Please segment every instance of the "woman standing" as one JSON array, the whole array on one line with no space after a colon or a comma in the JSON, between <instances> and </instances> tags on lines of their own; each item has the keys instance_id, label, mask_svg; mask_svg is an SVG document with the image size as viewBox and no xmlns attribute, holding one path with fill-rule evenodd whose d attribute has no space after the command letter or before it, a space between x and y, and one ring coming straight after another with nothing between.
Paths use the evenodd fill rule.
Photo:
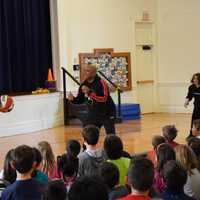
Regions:
<instances>
[{"instance_id":1,"label":"woman standing","mask_svg":"<svg viewBox=\"0 0 200 200\"><path fill-rule=\"evenodd\" d=\"M187 107L188 106L190 101L194 98L194 107L192 117L191 124L191 128L192 130L192 125L194 120L196 119L200 119L200 73L195 73L197 74L194 74L191 80L191 84L188 89L188 94L187 94L185 103L184 105L186 109ZM190 137L192 133L190 130Z\"/></svg>"}]
</instances>

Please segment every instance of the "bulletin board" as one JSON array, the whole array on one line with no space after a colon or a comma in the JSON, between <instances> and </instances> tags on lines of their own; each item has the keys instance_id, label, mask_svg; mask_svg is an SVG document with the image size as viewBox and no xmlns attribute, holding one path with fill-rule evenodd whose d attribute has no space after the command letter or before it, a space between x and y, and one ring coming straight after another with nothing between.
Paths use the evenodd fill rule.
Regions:
<instances>
[{"instance_id":1,"label":"bulletin board","mask_svg":"<svg viewBox=\"0 0 200 200\"><path fill-rule=\"evenodd\" d=\"M98 70L102 72L106 77L117 85L124 91L131 90L131 85L132 87L131 80L131 64L130 53L128 52L116 52L111 48L107 49L94 49L94 53L81 53L79 54L80 74L80 80L83 81L84 77L83 64L98 64Z\"/></svg>"}]
</instances>

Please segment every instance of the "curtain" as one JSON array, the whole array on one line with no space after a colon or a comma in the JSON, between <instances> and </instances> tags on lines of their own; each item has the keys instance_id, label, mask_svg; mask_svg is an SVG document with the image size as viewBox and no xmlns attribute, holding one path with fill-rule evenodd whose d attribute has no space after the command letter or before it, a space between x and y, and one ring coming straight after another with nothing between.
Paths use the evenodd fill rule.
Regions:
<instances>
[{"instance_id":1,"label":"curtain","mask_svg":"<svg viewBox=\"0 0 200 200\"><path fill-rule=\"evenodd\" d=\"M38 87L43 87L47 76L48 68L52 68L51 41L50 15L49 0L0 0L0 94L18 92L29 92L36 89Z\"/></svg>"}]
</instances>

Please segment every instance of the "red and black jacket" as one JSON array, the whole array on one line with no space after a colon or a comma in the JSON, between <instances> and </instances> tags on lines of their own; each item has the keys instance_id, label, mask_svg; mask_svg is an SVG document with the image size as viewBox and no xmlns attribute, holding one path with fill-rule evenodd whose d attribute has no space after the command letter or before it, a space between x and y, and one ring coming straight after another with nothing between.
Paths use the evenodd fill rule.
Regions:
<instances>
[{"instance_id":1,"label":"red and black jacket","mask_svg":"<svg viewBox=\"0 0 200 200\"><path fill-rule=\"evenodd\" d=\"M85 102L87 100L85 99L90 99L92 102L90 107L91 107L90 111L93 116L94 113L94 116L101 116L105 115L110 116L115 116L116 111L115 109L115 105L110 95L109 89L108 85L105 80L101 79L97 74L93 82L84 81L79 88L79 91L77 97L74 98L73 103L75 103L80 104ZM84 85L90 88L90 91L87 98L85 95L82 91L81 87Z\"/></svg>"}]
</instances>

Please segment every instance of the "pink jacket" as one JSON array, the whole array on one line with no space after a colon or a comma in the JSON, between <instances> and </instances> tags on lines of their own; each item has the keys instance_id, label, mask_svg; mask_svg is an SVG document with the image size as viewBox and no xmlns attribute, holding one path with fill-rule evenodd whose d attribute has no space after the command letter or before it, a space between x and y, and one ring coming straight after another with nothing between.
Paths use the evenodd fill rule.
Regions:
<instances>
[{"instance_id":1,"label":"pink jacket","mask_svg":"<svg viewBox=\"0 0 200 200\"><path fill-rule=\"evenodd\" d=\"M161 172L157 172L159 171L155 169L154 178L154 180L153 187L158 194L162 193L165 189L166 187L166 185L164 181L163 176Z\"/></svg>"}]
</instances>

